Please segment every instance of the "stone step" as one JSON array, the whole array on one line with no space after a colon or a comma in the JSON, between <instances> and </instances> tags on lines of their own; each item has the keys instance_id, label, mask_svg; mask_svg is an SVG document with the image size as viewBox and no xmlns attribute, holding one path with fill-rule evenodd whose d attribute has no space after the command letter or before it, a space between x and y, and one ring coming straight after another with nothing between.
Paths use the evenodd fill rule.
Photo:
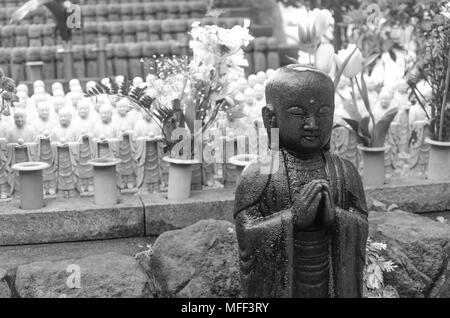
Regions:
<instances>
[{"instance_id":1,"label":"stone step","mask_svg":"<svg viewBox=\"0 0 450 318\"><path fill-rule=\"evenodd\" d=\"M16 200L0 203L0 246L46 243L69 242L149 236L157 236L166 231L183 228L204 219L211 219L233 221L234 189L217 189L213 190L193 191L189 199L179 202L170 202L165 199L165 193L141 195L123 195L119 204L112 206L98 206L94 204L92 197L71 199L67 200L61 199L48 200L46 206L39 210L28 211L19 209L19 202ZM442 182L434 183L426 180L412 179L398 179L389 182L383 188L366 188L366 199L370 210L386 211L393 203L399 208L408 212L419 213L450 211L450 182Z\"/></svg>"},{"instance_id":2,"label":"stone step","mask_svg":"<svg viewBox=\"0 0 450 318\"><path fill-rule=\"evenodd\" d=\"M49 244L38 244L14 246L4 246L0 247L0 268L7 270L12 270L21 265L31 264L30 263L47 261L54 262L70 259L79 259L91 256L109 253L115 253L127 256L133 256L138 253L148 249L147 245L152 244L155 238L151 237L138 237L136 238L130 238L103 240L76 242L57 243Z\"/></svg>"}]
</instances>

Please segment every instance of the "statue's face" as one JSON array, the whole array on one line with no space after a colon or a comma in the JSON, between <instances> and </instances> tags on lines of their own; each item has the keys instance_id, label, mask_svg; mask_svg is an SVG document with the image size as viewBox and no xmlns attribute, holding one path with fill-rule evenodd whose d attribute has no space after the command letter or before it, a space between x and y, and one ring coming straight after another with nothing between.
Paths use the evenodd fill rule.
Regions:
<instances>
[{"instance_id":1,"label":"statue's face","mask_svg":"<svg viewBox=\"0 0 450 318\"><path fill-rule=\"evenodd\" d=\"M48 120L50 114L50 110L49 107L45 106L42 106L38 108L38 112L40 119L44 121Z\"/></svg>"},{"instance_id":2,"label":"statue's face","mask_svg":"<svg viewBox=\"0 0 450 318\"><path fill-rule=\"evenodd\" d=\"M70 113L61 113L59 117L59 119L61 126L66 127L68 127L70 125L71 121L71 117L72 117Z\"/></svg>"},{"instance_id":3,"label":"statue's face","mask_svg":"<svg viewBox=\"0 0 450 318\"><path fill-rule=\"evenodd\" d=\"M80 118L85 119L88 117L89 113L89 106L85 105L79 105L78 108L78 114Z\"/></svg>"},{"instance_id":4,"label":"statue's face","mask_svg":"<svg viewBox=\"0 0 450 318\"><path fill-rule=\"evenodd\" d=\"M26 119L26 115L18 113L17 112L14 116L14 121L17 128L21 128L25 125Z\"/></svg>"},{"instance_id":5,"label":"statue's face","mask_svg":"<svg viewBox=\"0 0 450 318\"><path fill-rule=\"evenodd\" d=\"M380 106L384 109L385 109L389 108L391 100L391 96L390 96L387 94L384 94L380 95Z\"/></svg>"},{"instance_id":6,"label":"statue's face","mask_svg":"<svg viewBox=\"0 0 450 318\"><path fill-rule=\"evenodd\" d=\"M110 122L112 117L112 112L110 111L102 111L101 110L100 115L102 122L106 124Z\"/></svg>"},{"instance_id":7,"label":"statue's face","mask_svg":"<svg viewBox=\"0 0 450 318\"><path fill-rule=\"evenodd\" d=\"M278 72L282 76L276 77L276 83L272 81L266 92L266 97L272 106L275 116L276 126L279 130L280 146L300 154L317 152L327 145L330 139L333 125L334 105L334 87L332 81L323 74L307 71L291 71L288 73Z\"/></svg>"},{"instance_id":8,"label":"statue's face","mask_svg":"<svg viewBox=\"0 0 450 318\"><path fill-rule=\"evenodd\" d=\"M126 104L120 103L117 108L117 111L119 115L123 117L127 115L128 111L128 106Z\"/></svg>"}]
</instances>

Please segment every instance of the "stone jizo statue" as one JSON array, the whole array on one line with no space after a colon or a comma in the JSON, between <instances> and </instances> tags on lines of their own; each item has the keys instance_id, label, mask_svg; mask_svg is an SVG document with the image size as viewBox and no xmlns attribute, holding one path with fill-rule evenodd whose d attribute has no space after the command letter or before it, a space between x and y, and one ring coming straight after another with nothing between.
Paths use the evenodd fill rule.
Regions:
<instances>
[{"instance_id":1,"label":"stone jizo statue","mask_svg":"<svg viewBox=\"0 0 450 318\"><path fill-rule=\"evenodd\" d=\"M93 131L94 137L99 138L101 135L105 138L116 138L118 134L118 130L116 125L112 121L113 108L109 104L105 104L100 107L99 113L100 111L100 117L101 121L94 126Z\"/></svg>"},{"instance_id":2,"label":"stone jizo statue","mask_svg":"<svg viewBox=\"0 0 450 318\"><path fill-rule=\"evenodd\" d=\"M14 124L9 130L7 139L8 143L17 143L20 138L25 142L30 142L34 141L35 137L33 129L31 125L27 121L27 114L25 110L21 108L16 108L14 114L13 118L14 120Z\"/></svg>"},{"instance_id":3,"label":"stone jizo statue","mask_svg":"<svg viewBox=\"0 0 450 318\"><path fill-rule=\"evenodd\" d=\"M72 125L72 111L69 107L65 106L59 110L59 124L53 129L53 133L52 140L59 141L63 139L67 142L73 142L77 141L77 133L76 129Z\"/></svg>"},{"instance_id":4,"label":"stone jizo statue","mask_svg":"<svg viewBox=\"0 0 450 318\"><path fill-rule=\"evenodd\" d=\"M333 124L334 102L335 92L333 82L329 76L316 69L299 65L291 65L279 69L270 76L265 92L267 104L262 111L264 124L271 139L271 128L279 128L279 151L272 149L271 169L262 169L264 163L252 163L244 171L236 191L234 215L239 246L241 279L244 297L292 297L296 298L363 297L363 273L365 262L365 250L368 233L367 210L364 191L357 169L349 162L330 153L329 146ZM273 164L278 159L279 165Z\"/></svg>"}]
</instances>

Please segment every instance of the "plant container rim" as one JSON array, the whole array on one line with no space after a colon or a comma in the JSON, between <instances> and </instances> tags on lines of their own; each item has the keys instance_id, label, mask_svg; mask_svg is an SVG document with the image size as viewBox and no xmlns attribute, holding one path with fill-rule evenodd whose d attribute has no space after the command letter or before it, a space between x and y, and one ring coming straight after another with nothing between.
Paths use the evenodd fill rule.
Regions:
<instances>
[{"instance_id":1,"label":"plant container rim","mask_svg":"<svg viewBox=\"0 0 450 318\"><path fill-rule=\"evenodd\" d=\"M95 167L108 167L116 165L120 163L121 163L122 160L118 158L99 158L95 159L92 159L88 161L88 165L89 164Z\"/></svg>"},{"instance_id":2,"label":"plant container rim","mask_svg":"<svg viewBox=\"0 0 450 318\"><path fill-rule=\"evenodd\" d=\"M425 142L431 145L439 147L450 147L450 141L437 141L427 137L426 139L425 137Z\"/></svg>"},{"instance_id":3,"label":"plant container rim","mask_svg":"<svg viewBox=\"0 0 450 318\"><path fill-rule=\"evenodd\" d=\"M50 167L51 166L47 163L38 161L29 161L27 162L23 162L14 164L11 168L14 170L21 171L37 171L46 169Z\"/></svg>"},{"instance_id":4,"label":"plant container rim","mask_svg":"<svg viewBox=\"0 0 450 318\"><path fill-rule=\"evenodd\" d=\"M249 165L253 162L257 162L259 158L259 156L254 154L241 154L237 155L230 157L229 162L237 166L245 167ZM250 160L245 160L245 159L249 159Z\"/></svg>"},{"instance_id":5,"label":"plant container rim","mask_svg":"<svg viewBox=\"0 0 450 318\"><path fill-rule=\"evenodd\" d=\"M184 159L172 158L168 156L166 156L162 159L165 161L172 164L183 165L189 165L198 164L202 163L198 160L196 159Z\"/></svg>"},{"instance_id":6,"label":"plant container rim","mask_svg":"<svg viewBox=\"0 0 450 318\"><path fill-rule=\"evenodd\" d=\"M390 147L389 145L386 145L382 147L368 147L361 145L363 144L358 144L358 149L359 149L366 152L383 152L387 151Z\"/></svg>"}]
</instances>

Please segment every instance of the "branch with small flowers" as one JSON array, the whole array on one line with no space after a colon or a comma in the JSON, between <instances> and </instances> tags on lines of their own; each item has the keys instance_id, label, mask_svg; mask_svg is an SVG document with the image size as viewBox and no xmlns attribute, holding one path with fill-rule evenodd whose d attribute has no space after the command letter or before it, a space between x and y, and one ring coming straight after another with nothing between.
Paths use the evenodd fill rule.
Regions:
<instances>
[{"instance_id":1,"label":"branch with small flowers","mask_svg":"<svg viewBox=\"0 0 450 318\"><path fill-rule=\"evenodd\" d=\"M126 80L119 92L113 92L100 84L88 92L87 96L94 96L105 93L115 95L121 98L128 98L134 106L146 112L155 120L162 130L165 142L169 151L178 140L171 140L171 134L174 129L187 126L193 141L214 124L220 111L226 111L235 107L239 102L235 97L236 93L230 87L231 83L244 76L244 67L249 66L242 49L254 39L249 33L250 21L246 19L243 26L237 25L230 29L222 28L215 25L201 26L199 22L194 22L190 31L191 39L189 45L192 52L192 58L182 57L154 56L147 59L143 59L146 70L150 73L147 77L147 83L138 89L131 86L131 82ZM201 121L201 128L194 126L195 121Z\"/></svg>"},{"instance_id":2,"label":"branch with small flowers","mask_svg":"<svg viewBox=\"0 0 450 318\"><path fill-rule=\"evenodd\" d=\"M384 250L388 247L383 243L373 242L369 237L366 245L366 259L363 278L366 288L371 291L376 293L376 292L381 290L385 286L384 281L383 272L390 272L394 271L398 267L392 261L387 259L382 255Z\"/></svg>"},{"instance_id":3,"label":"branch with small flowers","mask_svg":"<svg viewBox=\"0 0 450 318\"><path fill-rule=\"evenodd\" d=\"M0 94L2 101L0 109L0 115L8 116L10 113L10 107L14 107L14 103L18 101L18 97L16 94L17 92L15 82L10 77L6 77L2 69L0 67Z\"/></svg>"}]
</instances>

